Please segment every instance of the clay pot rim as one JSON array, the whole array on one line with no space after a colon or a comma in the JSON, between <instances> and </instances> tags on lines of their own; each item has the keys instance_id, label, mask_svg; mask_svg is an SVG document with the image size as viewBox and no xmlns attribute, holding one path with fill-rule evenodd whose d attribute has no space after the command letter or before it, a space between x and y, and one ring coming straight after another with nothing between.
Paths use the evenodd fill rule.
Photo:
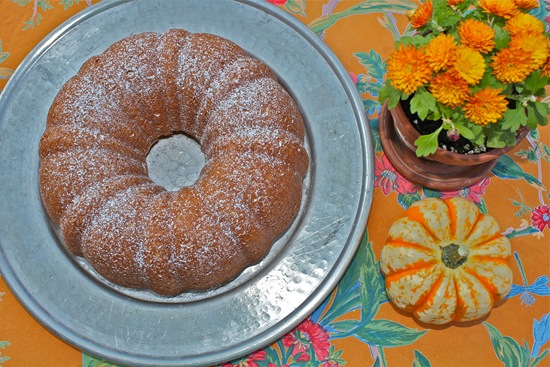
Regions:
<instances>
[{"instance_id":1,"label":"clay pot rim","mask_svg":"<svg viewBox=\"0 0 550 367\"><path fill-rule=\"evenodd\" d=\"M529 134L530 130L528 127L524 126L517 131L516 141L516 145L493 149L488 152L468 155L451 152L438 147L436 152L426 157L422 158L452 165L461 165L466 166L489 162L498 158L512 149ZM409 121L400 101L395 108L389 110L393 118L396 131L403 140L406 146L416 154L416 147L413 142L421 135Z\"/></svg>"}]
</instances>

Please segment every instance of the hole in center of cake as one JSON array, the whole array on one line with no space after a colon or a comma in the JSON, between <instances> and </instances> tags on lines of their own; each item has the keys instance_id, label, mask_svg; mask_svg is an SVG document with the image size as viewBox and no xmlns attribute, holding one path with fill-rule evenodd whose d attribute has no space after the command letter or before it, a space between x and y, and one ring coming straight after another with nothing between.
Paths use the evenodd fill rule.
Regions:
<instances>
[{"instance_id":1,"label":"hole in center of cake","mask_svg":"<svg viewBox=\"0 0 550 367\"><path fill-rule=\"evenodd\" d=\"M146 160L148 168L149 176L155 183L162 186L169 191L175 191L187 186L193 185L198 178L201 171L205 164L205 157L200 146L195 140L184 134L175 134L168 137L160 139L151 149Z\"/></svg>"}]
</instances>

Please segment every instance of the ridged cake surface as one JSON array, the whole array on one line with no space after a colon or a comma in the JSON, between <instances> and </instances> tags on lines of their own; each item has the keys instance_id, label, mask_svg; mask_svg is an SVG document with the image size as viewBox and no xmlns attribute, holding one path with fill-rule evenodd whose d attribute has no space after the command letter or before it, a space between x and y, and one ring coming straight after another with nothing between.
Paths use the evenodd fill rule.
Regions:
<instances>
[{"instance_id":1,"label":"ridged cake surface","mask_svg":"<svg viewBox=\"0 0 550 367\"><path fill-rule=\"evenodd\" d=\"M45 208L53 223L59 227L66 249L74 255L84 257L99 274L118 285L150 290L163 295L174 295L187 291L202 291L225 284L265 256L274 242L290 225L298 213L302 195L302 183L310 161L304 146L304 124L296 103L279 83L271 70L231 41L211 34L194 34L177 28L163 33L143 33L124 38L84 63L79 72L62 87L49 110L46 128L40 142L40 191ZM148 178L146 158L151 146L161 138L182 132L197 141L205 155L206 163L196 182L177 191L168 191Z\"/></svg>"}]
</instances>

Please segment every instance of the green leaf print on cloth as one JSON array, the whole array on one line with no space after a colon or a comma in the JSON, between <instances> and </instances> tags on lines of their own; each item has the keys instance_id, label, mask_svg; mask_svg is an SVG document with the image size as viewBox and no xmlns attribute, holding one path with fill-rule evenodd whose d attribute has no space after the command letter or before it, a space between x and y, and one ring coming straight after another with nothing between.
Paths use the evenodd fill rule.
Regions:
<instances>
[{"instance_id":1,"label":"green leaf print on cloth","mask_svg":"<svg viewBox=\"0 0 550 367\"><path fill-rule=\"evenodd\" d=\"M8 68L2 67L0 67L0 79L7 79L13 74L13 70ZM0 64L6 60L9 57L10 53L8 52L4 52L2 46L2 42L0 39Z\"/></svg>"},{"instance_id":2,"label":"green leaf print on cloth","mask_svg":"<svg viewBox=\"0 0 550 367\"><path fill-rule=\"evenodd\" d=\"M493 346L495 352L498 358L503 362L505 367L536 367L542 360L546 358L550 351L549 348L540 353L540 345L546 343L550 334L548 320L548 313L539 322L535 319L533 334L535 338L535 344L532 353L529 349L526 341L524 340L522 345L517 342L512 338L508 336L504 336L496 327L486 322L483 323L488 330Z\"/></svg>"},{"instance_id":3,"label":"green leaf print on cloth","mask_svg":"<svg viewBox=\"0 0 550 367\"><path fill-rule=\"evenodd\" d=\"M10 359L8 356L4 356L1 351L0 354L0 364L2 364ZM10 343L6 341L0 341L0 350L4 350L4 348L10 345Z\"/></svg>"}]
</instances>

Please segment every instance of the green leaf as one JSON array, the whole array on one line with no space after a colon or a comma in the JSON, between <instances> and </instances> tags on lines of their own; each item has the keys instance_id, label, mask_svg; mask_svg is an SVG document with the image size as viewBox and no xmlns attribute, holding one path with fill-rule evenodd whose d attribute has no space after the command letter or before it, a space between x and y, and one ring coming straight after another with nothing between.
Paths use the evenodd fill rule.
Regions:
<instances>
[{"instance_id":1,"label":"green leaf","mask_svg":"<svg viewBox=\"0 0 550 367\"><path fill-rule=\"evenodd\" d=\"M482 322L488 330L495 353L500 360L508 367L521 367L528 366L530 357L530 354L528 349L519 345L515 340L507 336L503 336L499 330L486 322Z\"/></svg>"},{"instance_id":2,"label":"green leaf","mask_svg":"<svg viewBox=\"0 0 550 367\"><path fill-rule=\"evenodd\" d=\"M502 148L508 146L512 146L516 144L516 133L511 131L500 130L496 124L489 124L483 128L484 133L487 138L486 146L492 148Z\"/></svg>"},{"instance_id":3,"label":"green leaf","mask_svg":"<svg viewBox=\"0 0 550 367\"><path fill-rule=\"evenodd\" d=\"M434 153L438 147L438 134L442 131L443 127L442 126L432 133L427 135L421 135L415 142L415 146L417 146L416 155L419 157L427 156Z\"/></svg>"},{"instance_id":4,"label":"green leaf","mask_svg":"<svg viewBox=\"0 0 550 367\"><path fill-rule=\"evenodd\" d=\"M379 98L380 103L383 104L387 101L388 103L388 108L391 109L395 108L401 99L402 92L398 90L392 86L389 80L386 80L384 86L380 89Z\"/></svg>"},{"instance_id":5,"label":"green leaf","mask_svg":"<svg viewBox=\"0 0 550 367\"><path fill-rule=\"evenodd\" d=\"M521 108L509 109L504 113L502 120L502 129L512 131L516 131L522 126L527 125L527 116L525 108Z\"/></svg>"},{"instance_id":6,"label":"green leaf","mask_svg":"<svg viewBox=\"0 0 550 367\"><path fill-rule=\"evenodd\" d=\"M549 83L549 77L543 76L541 71L537 70L529 75L526 79L524 83L525 90L528 94L532 94L536 96L543 96L545 93L545 88Z\"/></svg>"},{"instance_id":7,"label":"green leaf","mask_svg":"<svg viewBox=\"0 0 550 367\"><path fill-rule=\"evenodd\" d=\"M415 350L414 353L415 358L413 362L413 367L431 367L431 365L429 361L422 353L417 350Z\"/></svg>"},{"instance_id":8,"label":"green leaf","mask_svg":"<svg viewBox=\"0 0 550 367\"><path fill-rule=\"evenodd\" d=\"M416 34L412 36L403 36L396 41L396 47L398 44L402 44L403 46L407 46L411 45L417 48L421 46L423 46L429 43L436 36L430 35L426 36L418 34Z\"/></svg>"},{"instance_id":9,"label":"green leaf","mask_svg":"<svg viewBox=\"0 0 550 367\"><path fill-rule=\"evenodd\" d=\"M457 24L461 20L461 16L458 14L448 5L446 0L433 0L433 18L437 24L443 27L451 27Z\"/></svg>"},{"instance_id":10,"label":"green leaf","mask_svg":"<svg viewBox=\"0 0 550 367\"><path fill-rule=\"evenodd\" d=\"M383 60L381 56L375 50L371 50L370 53L362 52L358 52L353 55L358 58L360 63L367 69L369 75L373 78L382 81L386 72L386 64Z\"/></svg>"},{"instance_id":11,"label":"green leaf","mask_svg":"<svg viewBox=\"0 0 550 367\"><path fill-rule=\"evenodd\" d=\"M7 346L8 346L12 345L8 342L6 341L0 341L0 348L3 349Z\"/></svg>"},{"instance_id":12,"label":"green leaf","mask_svg":"<svg viewBox=\"0 0 550 367\"><path fill-rule=\"evenodd\" d=\"M495 31L495 47L500 50L501 49L506 48L508 44L510 41L510 35L509 33L504 31L502 26L496 25L495 25L492 27Z\"/></svg>"},{"instance_id":13,"label":"green leaf","mask_svg":"<svg viewBox=\"0 0 550 367\"><path fill-rule=\"evenodd\" d=\"M472 141L475 139L476 135L470 128L461 123L455 123L454 125L459 131L461 136L471 141Z\"/></svg>"},{"instance_id":14,"label":"green leaf","mask_svg":"<svg viewBox=\"0 0 550 367\"><path fill-rule=\"evenodd\" d=\"M550 107L545 103L536 100L533 104L528 104L527 109L527 120L526 125L532 129L535 129L538 125L542 126L546 126L548 122L548 114L550 114Z\"/></svg>"},{"instance_id":15,"label":"green leaf","mask_svg":"<svg viewBox=\"0 0 550 367\"><path fill-rule=\"evenodd\" d=\"M428 330L422 330L411 329L400 324L389 320L372 320L356 331L356 336L363 341L370 345L389 347L394 347L408 345L414 342L424 335Z\"/></svg>"},{"instance_id":16,"label":"green leaf","mask_svg":"<svg viewBox=\"0 0 550 367\"><path fill-rule=\"evenodd\" d=\"M425 88L421 87L414 94L410 101L410 107L412 113L417 113L421 120L425 120L429 114L434 113L437 109L437 102L434 96L428 92Z\"/></svg>"}]
</instances>

